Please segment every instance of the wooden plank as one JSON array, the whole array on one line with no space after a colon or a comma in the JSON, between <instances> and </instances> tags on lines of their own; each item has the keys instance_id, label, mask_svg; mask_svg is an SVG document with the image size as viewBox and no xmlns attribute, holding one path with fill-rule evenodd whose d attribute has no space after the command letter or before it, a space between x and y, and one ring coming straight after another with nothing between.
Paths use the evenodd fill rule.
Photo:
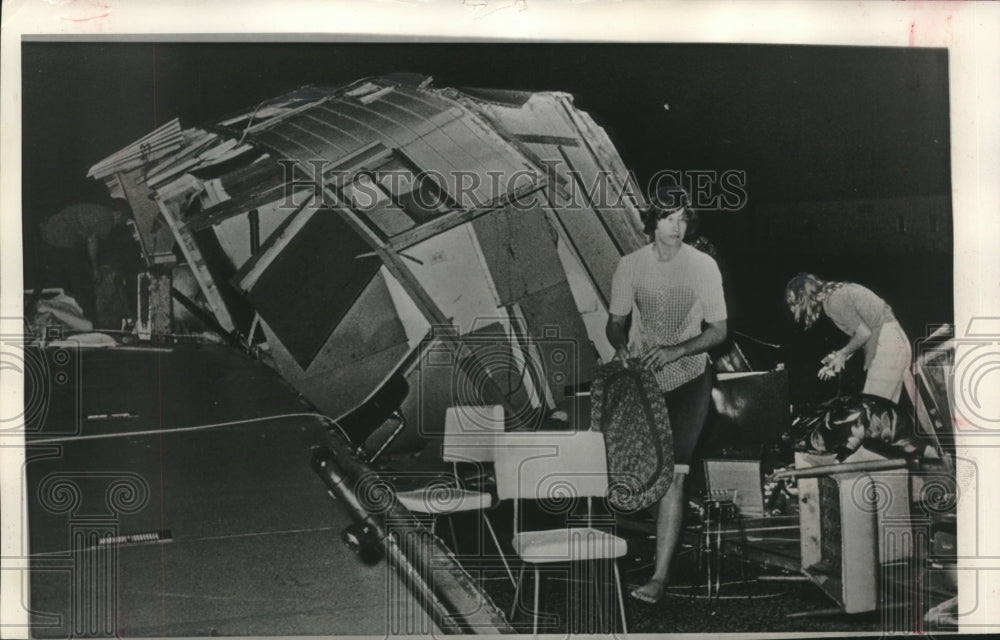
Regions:
<instances>
[{"instance_id":1,"label":"wooden plank","mask_svg":"<svg viewBox=\"0 0 1000 640\"><path fill-rule=\"evenodd\" d=\"M304 104L298 107L293 108L283 113L277 114L259 123L247 127L246 133L254 133L275 126L287 119L314 108L331 99L334 96L326 96L315 101Z\"/></svg>"},{"instance_id":2,"label":"wooden plank","mask_svg":"<svg viewBox=\"0 0 1000 640\"><path fill-rule=\"evenodd\" d=\"M523 143L528 144L549 144L563 146L577 146L581 143L576 137L558 136L541 134L513 133L514 138Z\"/></svg>"},{"instance_id":3,"label":"wooden plank","mask_svg":"<svg viewBox=\"0 0 1000 640\"><path fill-rule=\"evenodd\" d=\"M132 163L139 159L139 164L155 159L150 153L153 145L157 145L158 151L157 157L161 157L166 154L159 152L159 148L166 144L173 144L173 141L180 139L181 130L179 119L175 118L170 121L95 164L89 170L87 176L100 178L120 170L126 170L133 167L126 167L125 164Z\"/></svg>"},{"instance_id":4,"label":"wooden plank","mask_svg":"<svg viewBox=\"0 0 1000 640\"><path fill-rule=\"evenodd\" d=\"M131 207L136 228L138 232L145 261L148 266L173 260L174 236L169 226L162 221L159 206L149 197L153 194L149 189L138 184L138 169L125 173L120 172L114 175Z\"/></svg>"},{"instance_id":5,"label":"wooden plank","mask_svg":"<svg viewBox=\"0 0 1000 640\"><path fill-rule=\"evenodd\" d=\"M380 141L373 141L358 148L346 155L330 162L329 166L324 166L324 177L328 178L335 174L344 174L347 178L351 178L359 172L366 169L373 169L387 161L392 157L392 150L388 148Z\"/></svg>"},{"instance_id":6,"label":"wooden plank","mask_svg":"<svg viewBox=\"0 0 1000 640\"><path fill-rule=\"evenodd\" d=\"M214 226L213 230L220 244L233 266L234 271L240 269L251 259L262 252L264 248L270 246L268 242L276 232L285 227L286 221L305 207L309 203L303 198L299 206L285 208L283 198L256 209L257 214L259 237L263 241L255 253L253 252L250 216L249 212L237 217L230 218Z\"/></svg>"},{"instance_id":7,"label":"wooden plank","mask_svg":"<svg viewBox=\"0 0 1000 640\"><path fill-rule=\"evenodd\" d=\"M233 331L235 327L233 320L218 288L203 258L200 250L191 233L179 225L175 216L176 200L166 201L159 199L157 201L161 212L176 240L210 308L221 326L228 331Z\"/></svg>"},{"instance_id":8,"label":"wooden plank","mask_svg":"<svg viewBox=\"0 0 1000 640\"><path fill-rule=\"evenodd\" d=\"M279 198L284 198L288 192L283 185L278 185L265 191L247 196L240 194L213 207L198 215L192 217L185 222L184 226L191 232L197 232L224 222L231 218L245 214L251 210L270 203ZM316 189L293 190L291 199L294 201L309 197Z\"/></svg>"},{"instance_id":9,"label":"wooden plank","mask_svg":"<svg viewBox=\"0 0 1000 640\"><path fill-rule=\"evenodd\" d=\"M218 134L205 132L199 132L186 148L168 160L149 168L145 175L146 182L151 185L164 181L173 175L180 173L180 166L186 166L188 161L193 160L200 162L202 158L196 157L205 149L213 145L219 145Z\"/></svg>"},{"instance_id":10,"label":"wooden plank","mask_svg":"<svg viewBox=\"0 0 1000 640\"><path fill-rule=\"evenodd\" d=\"M609 236L613 239L620 253L624 255L642 246L647 240L636 225L632 223L628 213L628 194L623 192L624 187L614 175L595 165L593 157L587 150L580 148L575 149L560 147L559 152L563 159L563 165L567 167L576 183L579 196L577 200L594 210Z\"/></svg>"},{"instance_id":11,"label":"wooden plank","mask_svg":"<svg viewBox=\"0 0 1000 640\"><path fill-rule=\"evenodd\" d=\"M278 228L267 239L261 246L260 250L238 269L232 280L233 285L242 291L248 291L276 257L308 221L311 216L316 212L317 208L313 203L314 198L311 194L305 199L292 215L288 216Z\"/></svg>"}]
</instances>

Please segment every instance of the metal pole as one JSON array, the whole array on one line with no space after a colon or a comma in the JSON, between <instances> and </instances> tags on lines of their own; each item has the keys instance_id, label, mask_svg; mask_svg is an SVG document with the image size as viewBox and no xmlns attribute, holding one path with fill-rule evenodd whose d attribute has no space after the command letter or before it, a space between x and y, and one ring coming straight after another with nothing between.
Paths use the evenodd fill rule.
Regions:
<instances>
[{"instance_id":1,"label":"metal pole","mask_svg":"<svg viewBox=\"0 0 1000 640\"><path fill-rule=\"evenodd\" d=\"M377 475L354 452L348 443L335 432L330 432L329 447L318 448L313 455L312 467L335 497L343 502L369 535L370 540L384 550L387 561L407 585L441 630L447 633L467 633L490 634L513 633L513 629L488 595L457 562L452 554L436 536L420 525L414 516L397 502L394 493L384 513L370 513L361 503L354 489L360 479Z\"/></svg>"},{"instance_id":2,"label":"metal pole","mask_svg":"<svg viewBox=\"0 0 1000 640\"><path fill-rule=\"evenodd\" d=\"M888 460L878 460L817 466L798 469L791 469L775 473L775 479L786 478L800 478L823 477L831 475L848 473L877 471L899 469L909 467L906 459L892 459Z\"/></svg>"}]
</instances>

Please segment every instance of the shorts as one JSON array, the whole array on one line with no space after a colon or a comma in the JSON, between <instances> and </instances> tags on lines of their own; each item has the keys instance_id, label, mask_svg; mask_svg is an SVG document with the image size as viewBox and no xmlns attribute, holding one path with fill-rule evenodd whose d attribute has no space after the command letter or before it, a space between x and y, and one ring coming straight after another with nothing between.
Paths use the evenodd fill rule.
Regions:
<instances>
[{"instance_id":1,"label":"shorts","mask_svg":"<svg viewBox=\"0 0 1000 640\"><path fill-rule=\"evenodd\" d=\"M863 393L882 397L898 404L904 384L912 400L913 379L910 368L912 355L912 351L907 337L897 322L886 322L881 328L874 357L868 369Z\"/></svg>"},{"instance_id":2,"label":"shorts","mask_svg":"<svg viewBox=\"0 0 1000 640\"><path fill-rule=\"evenodd\" d=\"M664 394L671 425L674 449L674 473L688 473L693 454L705 424L711 402L712 372L707 366L705 371L696 378Z\"/></svg>"}]
</instances>

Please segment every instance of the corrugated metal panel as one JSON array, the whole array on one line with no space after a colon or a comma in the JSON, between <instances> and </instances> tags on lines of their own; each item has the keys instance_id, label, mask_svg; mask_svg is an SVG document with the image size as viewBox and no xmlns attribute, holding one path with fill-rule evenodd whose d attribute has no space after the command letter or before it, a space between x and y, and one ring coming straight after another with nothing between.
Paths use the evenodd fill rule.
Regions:
<instances>
[{"instance_id":1,"label":"corrugated metal panel","mask_svg":"<svg viewBox=\"0 0 1000 640\"><path fill-rule=\"evenodd\" d=\"M380 100L372 104L378 108L392 108L406 110L421 119L431 119L441 112L451 109L453 105L429 92L406 87L397 87L394 91L388 94Z\"/></svg>"},{"instance_id":2,"label":"corrugated metal panel","mask_svg":"<svg viewBox=\"0 0 1000 640\"><path fill-rule=\"evenodd\" d=\"M407 148L406 152L422 170L437 171L445 177L449 194L460 199L459 205L470 208L487 206L497 198L512 191L514 186L525 186L529 181L537 184L541 177L533 165L494 132L481 124L472 113L466 117L455 120L427 135ZM474 172L478 174L472 183L459 184L461 172Z\"/></svg>"},{"instance_id":3,"label":"corrugated metal panel","mask_svg":"<svg viewBox=\"0 0 1000 640\"><path fill-rule=\"evenodd\" d=\"M389 148L402 148L445 123L460 116L461 110L428 92L400 86L391 86L391 90L366 104L364 95L359 98L346 97L330 99L273 123L249 136L290 158L302 161L320 158L333 162L374 141L379 141Z\"/></svg>"},{"instance_id":4,"label":"corrugated metal panel","mask_svg":"<svg viewBox=\"0 0 1000 640\"><path fill-rule=\"evenodd\" d=\"M290 127L286 126L260 132L254 135L255 141L273 150L280 156L297 160L301 162L307 162L313 160L325 160L326 156L320 153L306 140L300 140L301 136L295 135L293 130L291 136L289 131Z\"/></svg>"},{"instance_id":5,"label":"corrugated metal panel","mask_svg":"<svg viewBox=\"0 0 1000 640\"><path fill-rule=\"evenodd\" d=\"M388 85L389 92L376 91L377 97L366 102L366 96L333 98L282 118L248 135L258 143L271 149L281 156L307 163L320 160L331 165L356 152L365 145L377 142L390 149L401 149L416 166L416 170L431 172L442 179L444 189L466 209L486 206L516 186L539 180L538 176L525 177L524 171L533 169L533 165L501 138L475 114L428 91L404 86ZM480 174L471 180L459 176L470 172ZM510 182L514 176L519 176L515 186ZM498 175L497 179L486 178L491 174Z\"/></svg>"}]
</instances>

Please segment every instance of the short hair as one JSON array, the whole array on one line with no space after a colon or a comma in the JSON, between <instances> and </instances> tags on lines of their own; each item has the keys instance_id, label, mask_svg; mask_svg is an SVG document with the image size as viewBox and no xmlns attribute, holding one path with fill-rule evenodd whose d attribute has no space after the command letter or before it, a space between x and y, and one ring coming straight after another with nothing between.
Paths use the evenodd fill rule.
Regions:
<instances>
[{"instance_id":1,"label":"short hair","mask_svg":"<svg viewBox=\"0 0 1000 640\"><path fill-rule=\"evenodd\" d=\"M683 218L687 225L683 240L687 241L697 236L698 224L698 212L690 206L690 197L684 188L675 184L668 184L659 187L656 192L650 199L650 204L642 213L645 234L650 236L654 234L659 221L679 211L684 211Z\"/></svg>"}]
</instances>

